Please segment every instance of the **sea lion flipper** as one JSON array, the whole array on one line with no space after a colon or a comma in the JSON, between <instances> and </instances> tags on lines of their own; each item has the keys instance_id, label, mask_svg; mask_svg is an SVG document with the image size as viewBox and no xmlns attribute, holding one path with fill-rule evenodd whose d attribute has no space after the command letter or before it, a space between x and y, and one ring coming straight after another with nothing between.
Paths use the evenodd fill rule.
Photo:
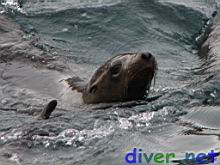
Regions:
<instances>
[{"instance_id":1,"label":"sea lion flipper","mask_svg":"<svg viewBox=\"0 0 220 165\"><path fill-rule=\"evenodd\" d=\"M49 119L50 116L53 111L56 107L57 105L57 101L55 100L53 100L49 102L45 107L40 114L39 113L38 119Z\"/></svg>"},{"instance_id":2,"label":"sea lion flipper","mask_svg":"<svg viewBox=\"0 0 220 165\"><path fill-rule=\"evenodd\" d=\"M79 92L83 92L86 87L87 84L83 81L85 80L83 80L78 77L71 77L73 78L69 78L65 80L71 88L73 90L77 90Z\"/></svg>"}]
</instances>

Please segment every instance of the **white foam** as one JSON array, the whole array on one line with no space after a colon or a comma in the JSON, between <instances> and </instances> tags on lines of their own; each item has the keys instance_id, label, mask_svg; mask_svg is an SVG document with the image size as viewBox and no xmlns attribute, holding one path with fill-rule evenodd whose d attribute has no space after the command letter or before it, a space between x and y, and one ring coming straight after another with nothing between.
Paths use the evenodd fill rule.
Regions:
<instances>
[{"instance_id":1,"label":"white foam","mask_svg":"<svg viewBox=\"0 0 220 165\"><path fill-rule=\"evenodd\" d=\"M26 12L21 8L19 3L18 0L6 0L4 1L0 4L6 7L7 8L11 8L9 9L15 10L21 13L26 14ZM6 12L7 11L4 10L0 11L0 14L2 14Z\"/></svg>"},{"instance_id":2,"label":"white foam","mask_svg":"<svg viewBox=\"0 0 220 165\"><path fill-rule=\"evenodd\" d=\"M63 131L56 136L43 136L35 135L31 138L35 141L35 144L43 144L46 148L49 147L55 147L60 144L61 144L65 146L77 146L77 143L87 143L95 139L100 139L109 135L113 133L114 131L114 130L110 125L109 127L103 126L104 127L96 128L89 130L85 129L80 131L75 129L67 129Z\"/></svg>"}]
</instances>

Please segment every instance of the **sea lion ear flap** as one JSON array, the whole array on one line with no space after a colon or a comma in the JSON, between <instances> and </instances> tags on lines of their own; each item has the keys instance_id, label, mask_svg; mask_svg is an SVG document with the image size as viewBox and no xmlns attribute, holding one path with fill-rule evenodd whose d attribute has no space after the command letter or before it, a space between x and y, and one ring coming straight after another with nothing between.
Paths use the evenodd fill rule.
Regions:
<instances>
[{"instance_id":1,"label":"sea lion ear flap","mask_svg":"<svg viewBox=\"0 0 220 165\"><path fill-rule=\"evenodd\" d=\"M83 91L84 93L84 89L85 90L87 85L86 84L83 80L78 77L71 77L73 78L69 78L65 80L71 88L73 90L77 90L77 91L82 93Z\"/></svg>"}]
</instances>

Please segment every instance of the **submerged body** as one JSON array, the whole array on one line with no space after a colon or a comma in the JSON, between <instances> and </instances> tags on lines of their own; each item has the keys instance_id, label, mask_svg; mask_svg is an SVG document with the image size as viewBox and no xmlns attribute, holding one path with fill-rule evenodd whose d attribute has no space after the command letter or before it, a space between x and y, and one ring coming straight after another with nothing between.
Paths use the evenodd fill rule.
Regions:
<instances>
[{"instance_id":1,"label":"submerged body","mask_svg":"<svg viewBox=\"0 0 220 165\"><path fill-rule=\"evenodd\" d=\"M125 53L127 54L122 54L114 57L98 68L88 83L85 83L81 80L74 78L70 78L66 80L72 88L72 89L82 93L82 96L84 103L91 104L105 102L129 101L131 100L140 99L147 95L151 85L151 83L156 73L157 67L157 63L155 57L148 53Z\"/></svg>"}]
</instances>

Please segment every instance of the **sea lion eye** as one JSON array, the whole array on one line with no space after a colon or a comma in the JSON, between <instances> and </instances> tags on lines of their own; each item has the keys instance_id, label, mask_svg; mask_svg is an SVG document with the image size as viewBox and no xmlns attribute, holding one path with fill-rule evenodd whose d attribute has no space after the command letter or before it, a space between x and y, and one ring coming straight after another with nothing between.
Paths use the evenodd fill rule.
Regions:
<instances>
[{"instance_id":1,"label":"sea lion eye","mask_svg":"<svg viewBox=\"0 0 220 165\"><path fill-rule=\"evenodd\" d=\"M89 89L89 93L95 93L97 89L97 86L95 85L91 86Z\"/></svg>"},{"instance_id":2,"label":"sea lion eye","mask_svg":"<svg viewBox=\"0 0 220 165\"><path fill-rule=\"evenodd\" d=\"M121 62L115 62L117 63L113 64L112 65L110 68L110 74L111 72L112 77L117 77L119 74L121 70L122 64Z\"/></svg>"}]
</instances>

